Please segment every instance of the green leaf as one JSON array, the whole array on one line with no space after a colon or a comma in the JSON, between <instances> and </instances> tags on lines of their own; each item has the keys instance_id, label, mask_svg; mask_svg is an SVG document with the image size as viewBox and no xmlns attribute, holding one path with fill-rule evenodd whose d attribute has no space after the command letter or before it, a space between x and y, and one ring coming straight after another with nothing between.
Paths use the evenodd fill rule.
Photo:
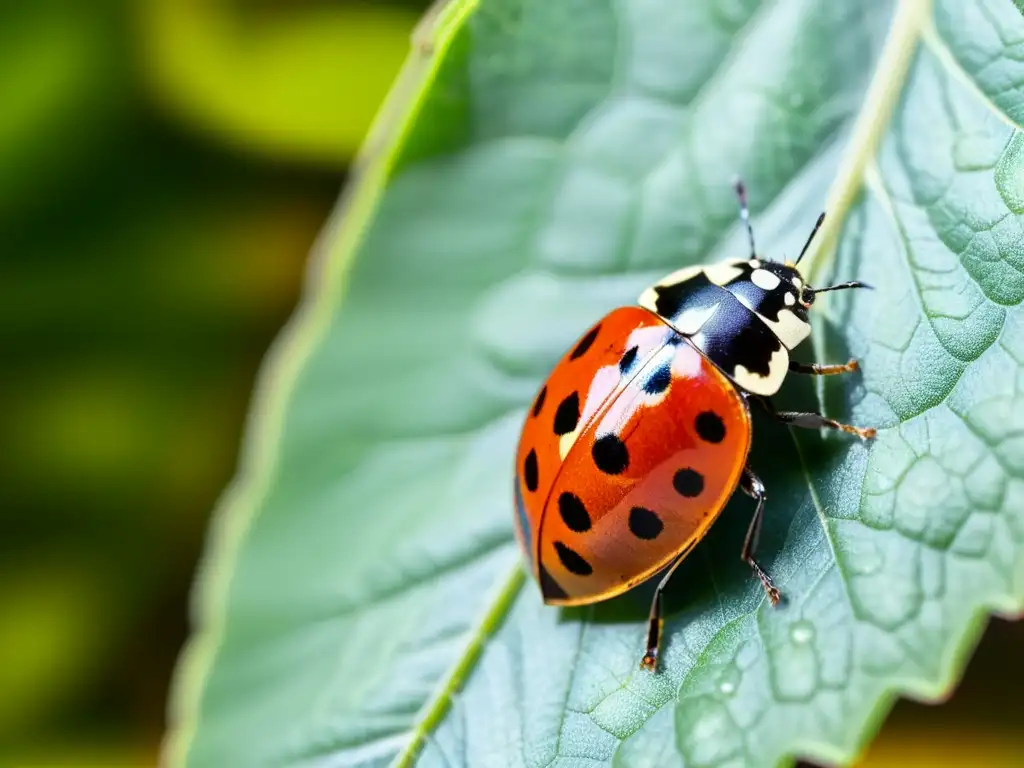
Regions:
<instances>
[{"instance_id":1,"label":"green leaf","mask_svg":"<svg viewBox=\"0 0 1024 768\"><path fill-rule=\"evenodd\" d=\"M276 347L260 384L241 474L219 510L198 594L196 632L179 673L167 756L188 765L460 765L773 766L799 755L847 764L900 693L931 700L948 694L989 612L1018 613L1024 605L1024 312L1024 156L1019 120L1024 17L1003 0L872 1L482 0L448 7L395 90L395 103L368 145L372 158L339 223L328 228L303 308ZM874 445L758 423L752 462L770 489L761 553L789 601L773 610L737 553L752 505L738 497L678 573L670 590L664 664L656 676L639 670L650 587L586 609L547 608L520 570L511 532L511 462L524 409L554 361L587 324L668 270L744 252L729 180L736 171L748 179L762 251L795 255L824 200L830 215L808 267L812 282L864 278L877 290L834 295L815 309L817 332L801 359L862 360L862 374L788 386L782 403L881 428Z\"/></svg>"}]
</instances>

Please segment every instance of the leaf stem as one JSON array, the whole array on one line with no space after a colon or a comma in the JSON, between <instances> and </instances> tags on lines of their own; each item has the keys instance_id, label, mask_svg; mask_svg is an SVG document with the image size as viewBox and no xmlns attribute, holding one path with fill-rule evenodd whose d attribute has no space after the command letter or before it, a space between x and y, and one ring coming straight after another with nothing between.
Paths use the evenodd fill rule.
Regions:
<instances>
[{"instance_id":1,"label":"leaf stem","mask_svg":"<svg viewBox=\"0 0 1024 768\"><path fill-rule=\"evenodd\" d=\"M439 726L447 712L453 695L462 685L475 665L483 649L484 643L496 630L510 609L524 582L524 572L518 561L505 579L479 624L471 632L467 644L461 653L455 666L442 681L432 698L426 703L405 747L396 757L392 764L393 768L409 768L414 764L420 749L428 734Z\"/></svg>"},{"instance_id":2,"label":"leaf stem","mask_svg":"<svg viewBox=\"0 0 1024 768\"><path fill-rule=\"evenodd\" d=\"M819 235L806 260L808 264L805 273L810 284L816 284L834 251L848 211L862 186L864 170L868 161L875 156L878 144L900 94L912 59L931 11L932 0L900 0L874 72L855 122L835 180L830 188L826 204L827 217Z\"/></svg>"}]
</instances>

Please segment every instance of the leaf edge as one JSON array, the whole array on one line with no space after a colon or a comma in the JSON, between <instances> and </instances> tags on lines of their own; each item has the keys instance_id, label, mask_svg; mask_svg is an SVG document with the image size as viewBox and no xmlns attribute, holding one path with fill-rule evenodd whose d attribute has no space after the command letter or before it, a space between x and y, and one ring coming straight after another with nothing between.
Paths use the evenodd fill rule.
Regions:
<instances>
[{"instance_id":1,"label":"leaf edge","mask_svg":"<svg viewBox=\"0 0 1024 768\"><path fill-rule=\"evenodd\" d=\"M215 506L195 579L189 612L192 630L181 651L173 673L167 708L168 724L160 748L160 765L187 766L198 728L204 692L225 632L226 607L236 563L244 539L275 472L285 414L303 367L327 329L331 315L344 298L347 274L406 138L423 106L444 55L479 0L437 0L411 35L410 50L355 159L351 179L311 249L298 307L267 350L258 374L245 421L236 473Z\"/></svg>"}]
</instances>

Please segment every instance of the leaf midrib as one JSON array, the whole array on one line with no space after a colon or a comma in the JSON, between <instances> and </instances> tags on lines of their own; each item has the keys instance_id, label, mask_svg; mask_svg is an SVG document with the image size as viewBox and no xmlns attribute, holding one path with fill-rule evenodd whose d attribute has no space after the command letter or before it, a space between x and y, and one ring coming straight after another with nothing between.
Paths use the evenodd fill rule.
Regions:
<instances>
[{"instance_id":1,"label":"leaf midrib","mask_svg":"<svg viewBox=\"0 0 1024 768\"><path fill-rule=\"evenodd\" d=\"M857 194L862 186L864 170L869 160L875 156L879 142L905 83L910 64L931 13L932 0L898 0L888 34L852 129L849 141L841 159L839 170L827 196L826 209L828 215L815 242L806 258L808 265L805 271L809 284L816 284L835 249L843 224Z\"/></svg>"},{"instance_id":2,"label":"leaf midrib","mask_svg":"<svg viewBox=\"0 0 1024 768\"><path fill-rule=\"evenodd\" d=\"M853 201L863 184L864 171L869 160L874 157L882 135L905 83L910 64L930 14L933 0L898 0L887 37L854 122L853 129L840 163L840 169L827 197L829 215L812 251L808 254L806 274L811 285L820 276L834 252L838 237ZM441 721L448 708L452 695L472 670L490 633L497 629L524 582L524 574L518 562L501 583L497 596L471 634L465 650L422 711L422 717L413 727L408 744L392 763L395 768L411 768L426 737ZM798 454L823 531L837 565L836 547L819 502L803 456L798 447ZM684 684L692 669L679 684Z\"/></svg>"}]
</instances>

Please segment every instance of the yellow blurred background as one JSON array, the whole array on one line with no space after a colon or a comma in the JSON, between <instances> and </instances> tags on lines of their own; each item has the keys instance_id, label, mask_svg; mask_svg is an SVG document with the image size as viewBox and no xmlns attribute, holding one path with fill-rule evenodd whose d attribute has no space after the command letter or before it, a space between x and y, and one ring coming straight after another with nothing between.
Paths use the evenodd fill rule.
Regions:
<instances>
[{"instance_id":1,"label":"yellow blurred background","mask_svg":"<svg viewBox=\"0 0 1024 768\"><path fill-rule=\"evenodd\" d=\"M5 358L0 385L3 430L0 495L0 766L145 766L157 761L169 678L185 633L187 596L211 507L232 474L252 382L264 351L295 305L307 253L346 178L346 170L403 57L426 0L34 0L0 5L0 302ZM1022 765L1019 729L1024 682L1021 629L1001 622L986 638L960 694L940 710L902 703L865 765Z\"/></svg>"}]
</instances>

